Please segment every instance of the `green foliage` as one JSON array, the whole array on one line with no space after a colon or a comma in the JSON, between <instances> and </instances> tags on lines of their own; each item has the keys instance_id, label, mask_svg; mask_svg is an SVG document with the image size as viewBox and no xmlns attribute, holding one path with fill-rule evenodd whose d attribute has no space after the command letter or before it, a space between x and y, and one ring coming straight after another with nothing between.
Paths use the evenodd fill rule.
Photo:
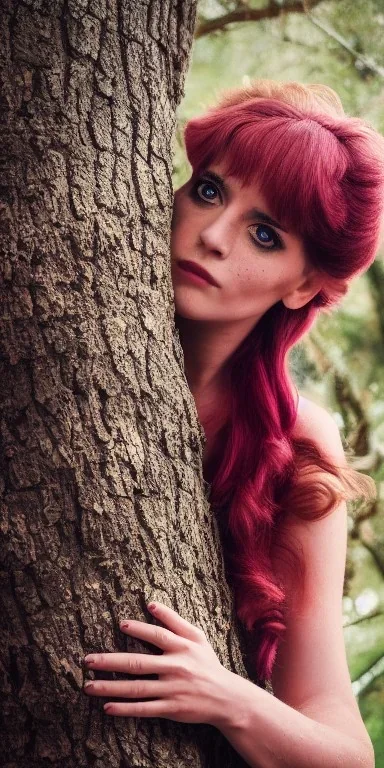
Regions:
<instances>
[{"instance_id":1,"label":"green foliage","mask_svg":"<svg viewBox=\"0 0 384 768\"><path fill-rule=\"evenodd\" d=\"M373 681L359 702L361 713L373 743L376 761L376 768L382 768L384 765L384 719L383 715L384 711L384 674Z\"/></svg>"}]
</instances>

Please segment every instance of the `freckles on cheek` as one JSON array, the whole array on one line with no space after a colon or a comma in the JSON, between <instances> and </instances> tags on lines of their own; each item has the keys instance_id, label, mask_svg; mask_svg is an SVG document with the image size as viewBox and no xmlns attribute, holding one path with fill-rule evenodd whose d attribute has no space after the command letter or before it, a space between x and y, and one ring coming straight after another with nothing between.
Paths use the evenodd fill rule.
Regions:
<instances>
[{"instance_id":1,"label":"freckles on cheek","mask_svg":"<svg viewBox=\"0 0 384 768\"><path fill-rule=\"evenodd\" d=\"M245 301L252 306L257 306L259 310L264 311L279 300L284 295L286 280L279 279L279 275L273 274L268 270L263 268L256 275L250 270L238 272L234 273L234 283L231 292L235 299L239 301Z\"/></svg>"}]
</instances>

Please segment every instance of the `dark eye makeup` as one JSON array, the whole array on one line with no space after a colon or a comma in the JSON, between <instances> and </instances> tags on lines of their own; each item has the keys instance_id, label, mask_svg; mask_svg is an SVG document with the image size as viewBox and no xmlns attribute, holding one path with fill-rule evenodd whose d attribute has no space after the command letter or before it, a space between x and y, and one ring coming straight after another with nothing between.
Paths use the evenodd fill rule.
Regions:
<instances>
[{"instance_id":1,"label":"dark eye makeup","mask_svg":"<svg viewBox=\"0 0 384 768\"><path fill-rule=\"evenodd\" d=\"M208 178L201 177L196 179L190 188L189 193L190 198L198 205L217 205L221 203L223 199L223 192L215 182ZM265 223L257 223L248 227L248 232L253 243L260 249L264 251L278 250L284 248L284 243L274 228Z\"/></svg>"},{"instance_id":2,"label":"dark eye makeup","mask_svg":"<svg viewBox=\"0 0 384 768\"><path fill-rule=\"evenodd\" d=\"M251 225L248 229L251 237L258 247L260 247L264 250L271 250L282 249L284 246L282 240L274 229L270 226L261 222L260 224Z\"/></svg>"},{"instance_id":3,"label":"dark eye makeup","mask_svg":"<svg viewBox=\"0 0 384 768\"><path fill-rule=\"evenodd\" d=\"M222 194L217 185L209 179L199 178L196 181L192 187L191 192L192 199L199 203L206 203L210 204L222 201Z\"/></svg>"}]
</instances>

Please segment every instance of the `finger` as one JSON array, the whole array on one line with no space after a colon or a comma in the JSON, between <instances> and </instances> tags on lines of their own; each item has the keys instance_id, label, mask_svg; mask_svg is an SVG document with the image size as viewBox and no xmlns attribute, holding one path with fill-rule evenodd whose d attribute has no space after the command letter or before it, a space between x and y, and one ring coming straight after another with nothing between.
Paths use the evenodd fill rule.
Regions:
<instances>
[{"instance_id":1,"label":"finger","mask_svg":"<svg viewBox=\"0 0 384 768\"><path fill-rule=\"evenodd\" d=\"M134 620L124 621L120 622L120 629L125 633L136 638L146 641L160 648L165 651L177 651L180 647L180 637L172 631L165 628Z\"/></svg>"},{"instance_id":2,"label":"finger","mask_svg":"<svg viewBox=\"0 0 384 768\"><path fill-rule=\"evenodd\" d=\"M104 705L104 709L105 713L112 716L125 717L163 717L172 719L173 708L172 703L162 700L157 701L125 703L109 702Z\"/></svg>"},{"instance_id":3,"label":"finger","mask_svg":"<svg viewBox=\"0 0 384 768\"><path fill-rule=\"evenodd\" d=\"M175 611L164 604L157 602L151 602L147 607L151 614L157 618L169 628L173 632L181 637L194 641L206 640L204 632L198 627L184 619Z\"/></svg>"},{"instance_id":4,"label":"finger","mask_svg":"<svg viewBox=\"0 0 384 768\"><path fill-rule=\"evenodd\" d=\"M174 670L166 656L160 655L156 656L148 654L124 653L103 653L101 654L91 654L85 657L84 661L86 668L115 672L127 673L132 675L153 674L167 674Z\"/></svg>"},{"instance_id":5,"label":"finger","mask_svg":"<svg viewBox=\"0 0 384 768\"><path fill-rule=\"evenodd\" d=\"M87 695L96 696L133 699L152 698L161 698L170 693L170 687L169 683L157 680L142 680L138 679L133 681L119 680L120 681L101 680L87 681L84 685L84 691ZM174 685L172 690L174 691Z\"/></svg>"}]
</instances>

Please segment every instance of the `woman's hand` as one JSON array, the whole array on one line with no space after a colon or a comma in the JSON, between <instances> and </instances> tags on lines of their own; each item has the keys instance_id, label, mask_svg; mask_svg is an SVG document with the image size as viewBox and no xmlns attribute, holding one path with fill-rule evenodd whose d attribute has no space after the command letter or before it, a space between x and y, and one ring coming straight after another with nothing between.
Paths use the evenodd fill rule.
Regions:
<instances>
[{"instance_id":1,"label":"woman's hand","mask_svg":"<svg viewBox=\"0 0 384 768\"><path fill-rule=\"evenodd\" d=\"M135 620L121 621L120 628L124 633L150 643L164 650L162 655L123 653L90 654L84 659L87 669L140 675L157 674L158 680L95 680L85 683L85 692L89 695L111 698L146 699L151 700L136 702L108 702L103 706L107 715L133 717L159 717L187 723L207 723L220 728L229 724L232 707L233 673L223 667L202 630L180 617L175 611L160 603L151 603L147 609L168 628L164 628Z\"/></svg>"}]
</instances>

